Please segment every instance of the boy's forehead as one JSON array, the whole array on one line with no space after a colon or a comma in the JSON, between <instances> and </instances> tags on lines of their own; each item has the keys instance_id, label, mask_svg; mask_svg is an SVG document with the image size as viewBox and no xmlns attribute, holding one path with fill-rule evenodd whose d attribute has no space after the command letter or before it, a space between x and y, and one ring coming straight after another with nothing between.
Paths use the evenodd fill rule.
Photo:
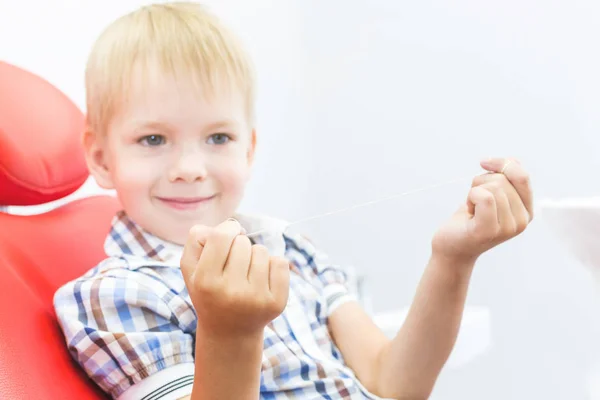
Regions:
<instances>
[{"instance_id":1,"label":"boy's forehead","mask_svg":"<svg viewBox=\"0 0 600 400\"><path fill-rule=\"evenodd\" d=\"M230 77L224 76L205 77L188 70L178 71L166 71L155 66L148 68L137 67L133 69L126 90L132 99L142 104L147 98L153 100L153 96L163 96L171 101L182 100L203 102L213 104L233 103L243 96L242 91Z\"/></svg>"},{"instance_id":2,"label":"boy's forehead","mask_svg":"<svg viewBox=\"0 0 600 400\"><path fill-rule=\"evenodd\" d=\"M225 82L214 85L186 76L176 77L171 74L138 74L130 80L129 87L125 89L123 105L120 114L132 123L138 126L146 125L150 122L178 118L191 118L204 121L208 124L220 125L238 123L245 118L247 106L243 93L235 88L233 84Z\"/></svg>"}]
</instances>

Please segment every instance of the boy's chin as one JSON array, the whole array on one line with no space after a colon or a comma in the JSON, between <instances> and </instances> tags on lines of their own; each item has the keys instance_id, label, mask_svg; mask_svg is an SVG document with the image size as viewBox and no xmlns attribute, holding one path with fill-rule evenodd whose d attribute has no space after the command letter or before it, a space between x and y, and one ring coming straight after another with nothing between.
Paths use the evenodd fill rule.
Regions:
<instances>
[{"instance_id":1,"label":"boy's chin","mask_svg":"<svg viewBox=\"0 0 600 400\"><path fill-rule=\"evenodd\" d=\"M189 212L165 212L165 210L155 209L152 211L143 213L134 213L130 217L142 227L147 232L165 241L179 245L183 245L187 242L190 230L195 226L200 225L211 227L215 227L231 217L233 213L212 211L207 213Z\"/></svg>"},{"instance_id":2,"label":"boy's chin","mask_svg":"<svg viewBox=\"0 0 600 400\"><path fill-rule=\"evenodd\" d=\"M195 226L199 225L211 227L215 227L226 220L228 217L221 218L205 218L191 219L182 224L181 221L174 222L170 225L168 222L164 221L162 226L157 226L155 230L161 231L162 235L156 235L169 242L180 245L185 245L188 239L190 230ZM166 226L172 227L174 229L167 229Z\"/></svg>"}]
</instances>

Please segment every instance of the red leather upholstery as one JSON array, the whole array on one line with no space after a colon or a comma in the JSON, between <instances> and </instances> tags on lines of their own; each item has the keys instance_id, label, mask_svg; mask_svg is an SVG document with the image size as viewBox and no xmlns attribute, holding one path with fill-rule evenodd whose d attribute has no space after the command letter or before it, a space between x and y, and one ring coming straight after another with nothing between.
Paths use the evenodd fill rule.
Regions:
<instances>
[{"instance_id":1,"label":"red leather upholstery","mask_svg":"<svg viewBox=\"0 0 600 400\"><path fill-rule=\"evenodd\" d=\"M59 199L73 192L84 183L88 176L80 140L85 121L83 114L71 100L47 81L27 71L7 63L0 61L0 204L21 205L35 205Z\"/></svg>"},{"instance_id":2,"label":"red leather upholstery","mask_svg":"<svg viewBox=\"0 0 600 400\"><path fill-rule=\"evenodd\" d=\"M38 400L101 399L106 398L71 359L54 313L52 298L55 291L61 284L79 276L99 262L104 257L103 242L109 228L110 220L118 208L117 199L106 196L99 196L76 201L44 214L32 216L21 216L0 214L0 353L0 399L34 399Z\"/></svg>"},{"instance_id":3,"label":"red leather upholstery","mask_svg":"<svg viewBox=\"0 0 600 400\"><path fill-rule=\"evenodd\" d=\"M104 258L103 243L110 227L110 221L118 207L117 199L106 196L99 196L75 201L43 214L30 216L11 215L0 212L0 399L71 400L102 399L106 398L71 358L55 316L53 305L53 294L64 283L81 275ZM44 203L72 193L88 176L81 152L80 143L83 116L64 95L41 79L17 68L0 63L0 178L0 203L23 204ZM50 154L41 153L46 148Z\"/></svg>"}]
</instances>

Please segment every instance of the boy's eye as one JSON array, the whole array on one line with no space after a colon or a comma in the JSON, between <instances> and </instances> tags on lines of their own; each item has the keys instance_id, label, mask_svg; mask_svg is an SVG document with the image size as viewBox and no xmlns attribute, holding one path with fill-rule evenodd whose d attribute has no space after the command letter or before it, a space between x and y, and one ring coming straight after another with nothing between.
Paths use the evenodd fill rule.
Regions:
<instances>
[{"instance_id":1,"label":"boy's eye","mask_svg":"<svg viewBox=\"0 0 600 400\"><path fill-rule=\"evenodd\" d=\"M159 146L163 144L164 144L165 140L164 136L160 135L149 135L140 139L139 142L140 143L147 146Z\"/></svg>"},{"instance_id":2,"label":"boy's eye","mask_svg":"<svg viewBox=\"0 0 600 400\"><path fill-rule=\"evenodd\" d=\"M230 139L230 138L227 134L217 133L219 134L214 134L210 136L208 140L209 144L213 144L220 145L227 143Z\"/></svg>"}]
</instances>

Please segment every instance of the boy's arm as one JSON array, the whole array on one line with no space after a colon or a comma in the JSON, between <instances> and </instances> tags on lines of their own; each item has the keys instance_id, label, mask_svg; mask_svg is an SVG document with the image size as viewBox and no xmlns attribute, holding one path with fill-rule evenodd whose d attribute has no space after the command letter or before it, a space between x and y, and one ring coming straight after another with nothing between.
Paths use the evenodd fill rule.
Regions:
<instances>
[{"instance_id":1,"label":"boy's arm","mask_svg":"<svg viewBox=\"0 0 600 400\"><path fill-rule=\"evenodd\" d=\"M419 285L409 313L400 331L393 340L389 340L357 303L349 302L339 307L330 317L329 323L333 338L344 356L345 360L368 390L381 397L399 399L425 399L429 397L438 376L452 350L457 336L463 310L473 263L462 265L449 265L450 262L432 257Z\"/></svg>"},{"instance_id":2,"label":"boy's arm","mask_svg":"<svg viewBox=\"0 0 600 400\"><path fill-rule=\"evenodd\" d=\"M255 338L217 338L211 339L198 335L196 346L195 375L192 395L182 398L182 400L229 399L258 399L260 391L260 383L261 361L263 346L263 335Z\"/></svg>"},{"instance_id":3,"label":"boy's arm","mask_svg":"<svg viewBox=\"0 0 600 400\"><path fill-rule=\"evenodd\" d=\"M254 337L207 337L198 332L196 344L195 374L193 391L189 399L194 400L219 399L228 399L253 400L259 398L260 388L261 363L263 346L263 333Z\"/></svg>"},{"instance_id":4,"label":"boy's arm","mask_svg":"<svg viewBox=\"0 0 600 400\"><path fill-rule=\"evenodd\" d=\"M196 333L195 370L191 400L226 399L255 400L260 397L260 379L264 332L265 326L282 312L287 303L289 288L289 265L286 259L270 256L266 247L252 244L237 221L228 220L215 228L196 226L190 232L180 263L182 274L198 317L198 325Z\"/></svg>"},{"instance_id":5,"label":"boy's arm","mask_svg":"<svg viewBox=\"0 0 600 400\"><path fill-rule=\"evenodd\" d=\"M456 339L471 275L475 262L481 254L523 232L533 218L533 199L528 175L516 160L506 159L488 159L480 165L491 173L475 177L467 201L435 235L432 244L432 256L416 293L415 299L403 326L394 341L386 341L383 335L357 306L346 305L333 312L329 321L333 336L347 361L368 388L381 396L397 398L424 399L429 396L439 373L450 353Z\"/></svg>"},{"instance_id":6,"label":"boy's arm","mask_svg":"<svg viewBox=\"0 0 600 400\"><path fill-rule=\"evenodd\" d=\"M339 307L330 317L330 328L335 341L359 379L370 391L382 397L416 399L427 398L440 371L451 351L458 332L469 276L447 276L443 272L456 269L432 259L419 286L412 308L401 330L394 341L390 341L356 302L349 302ZM208 338L197 332L194 394L184 399L199 400L210 398L234 398L238 399L255 398L259 394L260 364L262 349L262 336L255 338Z\"/></svg>"}]
</instances>

